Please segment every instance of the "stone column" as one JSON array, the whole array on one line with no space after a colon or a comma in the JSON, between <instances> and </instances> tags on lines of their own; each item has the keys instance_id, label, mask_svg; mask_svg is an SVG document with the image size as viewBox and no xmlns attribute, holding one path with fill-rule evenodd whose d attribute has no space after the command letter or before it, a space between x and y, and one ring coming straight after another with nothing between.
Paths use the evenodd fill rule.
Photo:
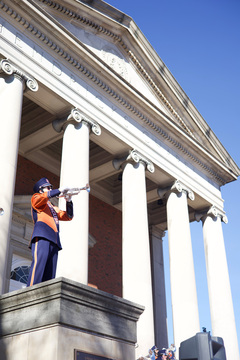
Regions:
<instances>
[{"instance_id":1,"label":"stone column","mask_svg":"<svg viewBox=\"0 0 240 360\"><path fill-rule=\"evenodd\" d=\"M54 121L53 125L56 131L64 130L61 167L60 184L61 187L84 187L89 181L89 131L92 130L96 135L100 135L101 131L98 124L82 115L78 109L73 109L66 121ZM57 270L57 276L62 276L67 278L84 284L88 284L88 243L89 227L89 196L88 192L83 190L78 195L71 197L74 204L74 219L70 222L60 222L60 236L63 250L59 252L59 256ZM64 205L65 200L61 198L60 207L64 209Z\"/></svg>"},{"instance_id":2,"label":"stone column","mask_svg":"<svg viewBox=\"0 0 240 360\"><path fill-rule=\"evenodd\" d=\"M164 348L168 348L168 341L167 318L166 296L165 287L164 265L163 248L163 237L165 236L165 232L155 226L151 226L150 229L151 256L152 262L152 273L153 295L154 317L155 341L155 345L160 349Z\"/></svg>"},{"instance_id":3,"label":"stone column","mask_svg":"<svg viewBox=\"0 0 240 360\"><path fill-rule=\"evenodd\" d=\"M150 347L154 345L154 331L153 312L152 289L150 258L149 235L147 209L146 187L145 174L145 166L152 173L154 170L153 164L133 149L125 159L126 161L121 165L123 170L122 183L122 228L123 232L122 237L123 284L123 297L146 307L137 324L137 357L146 353ZM115 168L119 169L121 162L121 160L114 160L113 164Z\"/></svg>"},{"instance_id":4,"label":"stone column","mask_svg":"<svg viewBox=\"0 0 240 360\"><path fill-rule=\"evenodd\" d=\"M212 330L212 335L214 336L223 337L227 359L239 359L239 352L233 305L232 300L226 255L223 235L221 221L227 223L227 218L224 213L213 206L207 211L196 215L197 220L202 220L203 228L203 233L207 274L209 298Z\"/></svg>"},{"instance_id":5,"label":"stone column","mask_svg":"<svg viewBox=\"0 0 240 360\"><path fill-rule=\"evenodd\" d=\"M179 348L181 341L185 340L193 336L200 331L199 317L195 277L192 249L190 230L188 208L187 197L193 201L194 197L193 192L178 181L176 181L172 187L163 190L159 188L158 193L160 197L167 196L167 202L166 207L167 213L168 235L171 290L173 319L174 341L177 349Z\"/></svg>"},{"instance_id":6,"label":"stone column","mask_svg":"<svg viewBox=\"0 0 240 360\"><path fill-rule=\"evenodd\" d=\"M0 65L0 145L0 173L0 207L4 210L4 214L0 218L0 290L1 294L8 290L7 281L6 267L8 259L8 251L12 214L13 198L14 194L16 173L21 120L23 93L26 87L33 91L37 91L38 87L36 81L16 67L8 60L1 60Z\"/></svg>"}]
</instances>

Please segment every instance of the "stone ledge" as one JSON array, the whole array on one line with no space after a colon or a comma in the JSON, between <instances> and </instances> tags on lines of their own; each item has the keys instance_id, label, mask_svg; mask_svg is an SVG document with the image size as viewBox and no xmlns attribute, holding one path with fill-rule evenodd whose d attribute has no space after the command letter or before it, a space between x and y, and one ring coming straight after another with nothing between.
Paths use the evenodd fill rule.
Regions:
<instances>
[{"instance_id":1,"label":"stone ledge","mask_svg":"<svg viewBox=\"0 0 240 360\"><path fill-rule=\"evenodd\" d=\"M93 334L100 334L112 338L118 339L132 343L136 343L136 323L143 311L144 307L121 298L65 278L57 278L31 287L16 291L0 296L0 314L1 318L0 327L0 336L4 336L55 324L59 324Z\"/></svg>"}]
</instances>

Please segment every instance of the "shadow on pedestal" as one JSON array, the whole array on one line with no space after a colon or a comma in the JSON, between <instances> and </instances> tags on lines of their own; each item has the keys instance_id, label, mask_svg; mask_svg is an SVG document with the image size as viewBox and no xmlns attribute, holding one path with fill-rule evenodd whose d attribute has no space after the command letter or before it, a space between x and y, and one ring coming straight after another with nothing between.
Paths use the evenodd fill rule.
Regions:
<instances>
[{"instance_id":1,"label":"shadow on pedestal","mask_svg":"<svg viewBox=\"0 0 240 360\"><path fill-rule=\"evenodd\" d=\"M142 306L85 285L63 278L58 278L31 287L5 294L0 297L0 339L1 360L24 360L28 359L65 360L74 359L74 350L82 351L111 359L122 359L135 360L136 323L144 309Z\"/></svg>"},{"instance_id":2,"label":"shadow on pedestal","mask_svg":"<svg viewBox=\"0 0 240 360\"><path fill-rule=\"evenodd\" d=\"M6 347L4 342L0 340L0 359L3 360L7 360L6 353ZM3 333L2 328L1 320L2 318L1 300L0 303L0 333L1 335Z\"/></svg>"}]
</instances>

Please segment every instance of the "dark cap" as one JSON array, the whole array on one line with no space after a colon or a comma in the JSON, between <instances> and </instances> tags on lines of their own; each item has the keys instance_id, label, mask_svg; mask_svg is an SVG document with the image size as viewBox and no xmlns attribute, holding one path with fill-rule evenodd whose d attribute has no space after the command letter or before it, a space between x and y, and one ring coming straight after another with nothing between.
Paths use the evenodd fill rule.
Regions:
<instances>
[{"instance_id":1,"label":"dark cap","mask_svg":"<svg viewBox=\"0 0 240 360\"><path fill-rule=\"evenodd\" d=\"M44 187L51 186L52 186L48 179L44 177L45 178L41 178L38 182L37 181L33 188L34 193L40 192L39 191L40 189Z\"/></svg>"}]
</instances>

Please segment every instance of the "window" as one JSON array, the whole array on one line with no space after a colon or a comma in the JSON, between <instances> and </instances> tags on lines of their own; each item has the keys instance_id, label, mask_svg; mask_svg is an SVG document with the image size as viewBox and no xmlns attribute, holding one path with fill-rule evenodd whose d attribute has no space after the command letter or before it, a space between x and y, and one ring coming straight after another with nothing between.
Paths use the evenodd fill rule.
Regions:
<instances>
[{"instance_id":1,"label":"window","mask_svg":"<svg viewBox=\"0 0 240 360\"><path fill-rule=\"evenodd\" d=\"M10 279L20 282L24 284L27 284L28 277L30 269L30 266L19 266L12 270L11 273Z\"/></svg>"},{"instance_id":2,"label":"window","mask_svg":"<svg viewBox=\"0 0 240 360\"><path fill-rule=\"evenodd\" d=\"M27 283L28 276L30 269L31 262L29 259L25 258L22 256L13 253L12 260L11 272L10 277L9 292L20 289L26 287Z\"/></svg>"}]
</instances>

